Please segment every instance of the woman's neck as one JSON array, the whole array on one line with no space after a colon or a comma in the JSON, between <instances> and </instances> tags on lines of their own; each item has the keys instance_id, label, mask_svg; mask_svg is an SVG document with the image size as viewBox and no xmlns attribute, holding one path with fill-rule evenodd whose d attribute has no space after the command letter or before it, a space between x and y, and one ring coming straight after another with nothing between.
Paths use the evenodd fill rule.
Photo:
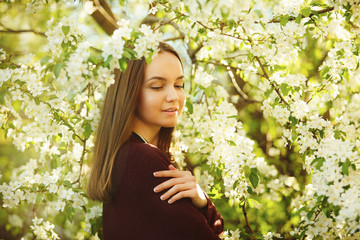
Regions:
<instances>
[{"instance_id":1,"label":"woman's neck","mask_svg":"<svg viewBox=\"0 0 360 240\"><path fill-rule=\"evenodd\" d=\"M134 121L133 128L132 126L132 131L134 132L143 138L149 143L153 145L158 146L158 140L160 129L160 127L155 127L151 128L139 121Z\"/></svg>"}]
</instances>

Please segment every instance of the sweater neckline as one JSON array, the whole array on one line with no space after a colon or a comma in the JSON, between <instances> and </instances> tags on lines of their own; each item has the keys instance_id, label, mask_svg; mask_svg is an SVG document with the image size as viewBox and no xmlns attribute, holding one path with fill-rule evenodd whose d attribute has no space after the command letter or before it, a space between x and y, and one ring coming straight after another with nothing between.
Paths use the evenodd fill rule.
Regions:
<instances>
[{"instance_id":1,"label":"sweater neckline","mask_svg":"<svg viewBox=\"0 0 360 240\"><path fill-rule=\"evenodd\" d=\"M133 131L132 130L132 134L144 143L148 143L148 141L140 135Z\"/></svg>"}]
</instances>

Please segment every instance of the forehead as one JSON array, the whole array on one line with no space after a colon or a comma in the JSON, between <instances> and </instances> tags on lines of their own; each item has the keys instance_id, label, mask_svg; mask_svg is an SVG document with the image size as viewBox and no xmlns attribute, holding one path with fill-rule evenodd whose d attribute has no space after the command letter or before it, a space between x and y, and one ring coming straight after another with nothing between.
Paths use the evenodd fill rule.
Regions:
<instances>
[{"instance_id":1,"label":"forehead","mask_svg":"<svg viewBox=\"0 0 360 240\"><path fill-rule=\"evenodd\" d=\"M183 75L183 71L181 63L177 57L173 54L168 52L161 52L156 56L150 64L145 67L145 80L152 77L153 76L160 76L166 78L175 78L175 79L182 75Z\"/></svg>"}]
</instances>

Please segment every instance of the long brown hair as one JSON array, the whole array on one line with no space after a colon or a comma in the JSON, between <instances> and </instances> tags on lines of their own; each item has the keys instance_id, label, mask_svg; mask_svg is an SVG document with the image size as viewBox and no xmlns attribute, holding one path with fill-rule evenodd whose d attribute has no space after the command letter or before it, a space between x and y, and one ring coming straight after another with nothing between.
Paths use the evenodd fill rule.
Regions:
<instances>
[{"instance_id":1,"label":"long brown hair","mask_svg":"<svg viewBox=\"0 0 360 240\"><path fill-rule=\"evenodd\" d=\"M112 173L115 166L115 162L117 153L124 145L129 138L131 134L136 108L137 108L139 95L144 81L146 62L143 56L140 60L129 60L126 71L122 72L118 69L115 70L115 83L108 88L102 108L101 117L97 131L94 148L93 163L88 184L88 194L91 199L105 202L110 201L114 191L114 184L112 178ZM174 128L160 128L158 148L170 156L169 152ZM160 43L159 48L160 52L168 52L174 54L179 60L182 65L182 62L177 52L169 45L165 43ZM120 159L121 162L127 159Z\"/></svg>"}]
</instances>

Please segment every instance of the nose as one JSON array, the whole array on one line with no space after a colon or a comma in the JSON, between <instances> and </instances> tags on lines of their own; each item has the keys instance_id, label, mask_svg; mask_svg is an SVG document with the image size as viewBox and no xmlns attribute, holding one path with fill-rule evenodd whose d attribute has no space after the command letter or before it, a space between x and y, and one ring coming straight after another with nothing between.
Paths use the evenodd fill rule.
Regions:
<instances>
[{"instance_id":1,"label":"nose","mask_svg":"<svg viewBox=\"0 0 360 240\"><path fill-rule=\"evenodd\" d=\"M172 86L173 87L169 87L167 93L166 100L167 102L171 102L178 101L179 99L178 93L174 87Z\"/></svg>"}]
</instances>

